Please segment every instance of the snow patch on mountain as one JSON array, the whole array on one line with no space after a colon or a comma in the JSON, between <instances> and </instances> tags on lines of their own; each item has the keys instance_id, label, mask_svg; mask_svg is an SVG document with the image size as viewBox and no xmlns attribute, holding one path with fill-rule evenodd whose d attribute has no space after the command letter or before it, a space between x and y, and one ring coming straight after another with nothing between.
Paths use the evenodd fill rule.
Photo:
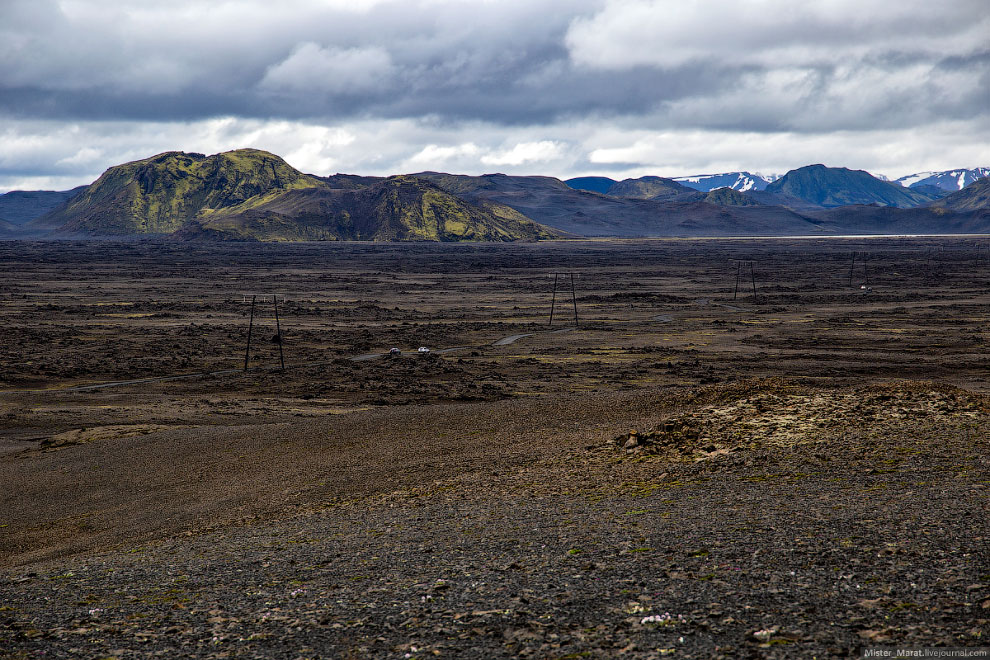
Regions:
<instances>
[{"instance_id":1,"label":"snow patch on mountain","mask_svg":"<svg viewBox=\"0 0 990 660\"><path fill-rule=\"evenodd\" d=\"M894 182L906 187L914 187L924 185L931 185L949 191L957 191L979 179L990 176L990 167L981 167L970 169L960 169L944 171L932 171L922 172L898 178Z\"/></svg>"},{"instance_id":2,"label":"snow patch on mountain","mask_svg":"<svg viewBox=\"0 0 990 660\"><path fill-rule=\"evenodd\" d=\"M767 185L781 176L774 174L768 175L746 172L728 172L730 173L708 174L674 177L673 180L686 186L704 192L708 192L725 186L741 192L765 189Z\"/></svg>"}]
</instances>

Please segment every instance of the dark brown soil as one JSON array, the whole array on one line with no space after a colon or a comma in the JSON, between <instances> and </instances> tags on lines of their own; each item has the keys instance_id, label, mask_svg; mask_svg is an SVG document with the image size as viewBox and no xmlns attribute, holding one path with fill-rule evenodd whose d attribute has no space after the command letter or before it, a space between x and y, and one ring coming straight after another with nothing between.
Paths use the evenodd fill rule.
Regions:
<instances>
[{"instance_id":1,"label":"dark brown soil","mask_svg":"<svg viewBox=\"0 0 990 660\"><path fill-rule=\"evenodd\" d=\"M974 239L862 239L854 241L612 241L526 245L161 245L142 243L1 243L0 454L0 657L116 657L852 657L868 646L990 646L990 570L987 314L989 266ZM250 371L242 372L250 294L286 295L279 312L287 370L280 371L271 302L256 308ZM574 327L568 279L559 289L553 329L547 325L554 270L574 271L580 325ZM229 370L233 373L83 390L72 388L115 381ZM758 297L744 278L733 301L737 265L729 259L755 260ZM404 351L398 358L352 359L394 347Z\"/></svg>"}]
</instances>

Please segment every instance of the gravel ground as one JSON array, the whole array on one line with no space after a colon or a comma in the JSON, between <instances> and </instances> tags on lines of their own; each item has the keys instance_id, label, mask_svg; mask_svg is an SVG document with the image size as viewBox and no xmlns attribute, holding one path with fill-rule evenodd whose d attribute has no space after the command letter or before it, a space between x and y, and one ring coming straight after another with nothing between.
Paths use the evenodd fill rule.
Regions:
<instances>
[{"instance_id":1,"label":"gravel ground","mask_svg":"<svg viewBox=\"0 0 990 660\"><path fill-rule=\"evenodd\" d=\"M490 442L478 460L448 462L446 469L396 488L339 497L317 489L280 516L260 511L237 524L162 534L158 540L42 562L11 564L0 576L0 658L172 658L460 658L853 657L869 646L990 646L990 524L988 520L988 409L986 397L926 382L829 390L775 381L703 388L667 405L649 428L532 434L532 461L505 460ZM522 406L519 401L478 406Z\"/></svg>"}]
</instances>

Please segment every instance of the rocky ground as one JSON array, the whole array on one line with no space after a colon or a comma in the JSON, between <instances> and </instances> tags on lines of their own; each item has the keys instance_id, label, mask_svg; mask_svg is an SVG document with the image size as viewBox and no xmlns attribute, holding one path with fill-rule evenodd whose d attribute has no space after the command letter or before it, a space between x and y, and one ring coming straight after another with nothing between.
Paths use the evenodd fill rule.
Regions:
<instances>
[{"instance_id":1,"label":"rocky ground","mask_svg":"<svg viewBox=\"0 0 990 660\"><path fill-rule=\"evenodd\" d=\"M556 335L543 331L522 290L535 281L525 247L508 247L499 266L519 295L503 295L479 279L472 298L427 301L423 320L406 321L379 288L366 290L400 318L382 321L387 340L358 342L372 318L349 307L295 348L330 355L323 365L77 392L65 388L114 376L90 349L57 348L60 373L44 375L5 358L0 481L0 658L367 658L856 657L868 646L988 646L990 623L990 423L981 349L988 323L975 278L963 279L962 249L947 282L881 292L873 299L812 283L822 264L839 263L839 251L803 254L796 247L775 247L784 271L806 272L757 308L720 291L704 296L714 273L629 304L619 291L585 291L583 329ZM190 326L67 313L74 337L108 332L105 348L129 367L164 358L147 347ZM42 295L12 274L2 313L22 339L58 326L38 316ZM640 265L654 247L592 245L543 255L585 266L612 260L616 271ZM402 340L468 348L462 352L354 362L348 358ZM145 276L92 279L105 303L150 286L165 271L145 266ZM694 244L665 254L669 276L699 269ZM384 263L358 251L364 270L339 265L335 278L367 281ZM423 278L423 250L399 253L410 279ZM103 258L74 245L76 274ZM44 347L25 341L21 352L48 361ZM38 253L20 270L36 275L44 261ZM219 329L198 334L211 355ZM532 333L508 345L492 346L498 337ZM54 318L86 298L57 303ZM480 257L471 251L459 255L461 270ZM48 299L65 283L51 276ZM927 267L918 248L914 272Z\"/></svg>"}]
</instances>

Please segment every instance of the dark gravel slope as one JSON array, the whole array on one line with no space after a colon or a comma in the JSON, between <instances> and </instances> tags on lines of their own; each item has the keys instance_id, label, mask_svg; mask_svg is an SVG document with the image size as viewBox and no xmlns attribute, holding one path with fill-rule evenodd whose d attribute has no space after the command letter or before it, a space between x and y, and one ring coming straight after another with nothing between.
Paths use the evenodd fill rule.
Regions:
<instances>
[{"instance_id":1,"label":"dark gravel slope","mask_svg":"<svg viewBox=\"0 0 990 660\"><path fill-rule=\"evenodd\" d=\"M941 386L911 384L832 391L769 384L703 389L691 401L668 407L654 430L641 428L637 448L623 449L629 435L584 429L585 445L570 431L529 433L534 459L530 464L501 460L498 445L477 461L451 459L447 466L391 492L342 497L315 493L288 518L259 517L241 524L8 571L0 579L0 658L43 657L458 658L852 657L869 645L986 647L990 613L990 528L987 521L987 412L985 398Z\"/></svg>"}]
</instances>

